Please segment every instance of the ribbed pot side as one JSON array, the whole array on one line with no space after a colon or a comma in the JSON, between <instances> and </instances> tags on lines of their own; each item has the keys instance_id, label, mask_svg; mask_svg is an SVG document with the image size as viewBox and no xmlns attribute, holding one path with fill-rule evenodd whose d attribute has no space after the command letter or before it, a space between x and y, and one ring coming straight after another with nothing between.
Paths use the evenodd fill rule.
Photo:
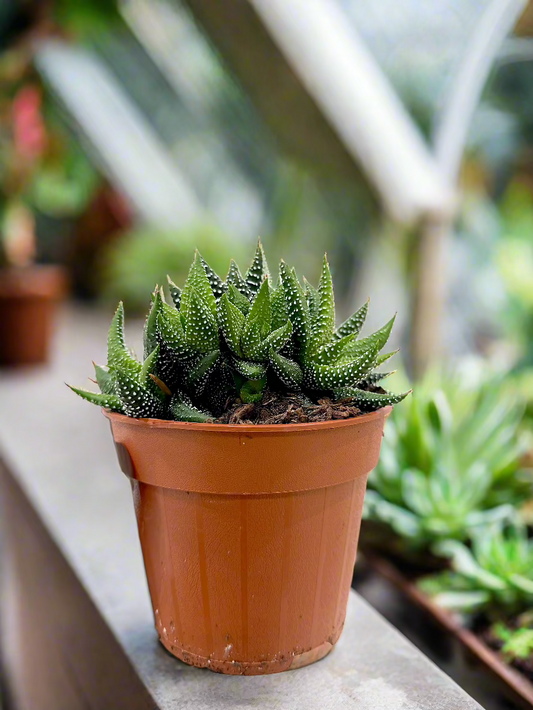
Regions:
<instances>
[{"instance_id":1,"label":"ribbed pot side","mask_svg":"<svg viewBox=\"0 0 533 710\"><path fill-rule=\"evenodd\" d=\"M387 408L352 419L314 424L237 426L133 419L107 411L122 470L131 478L140 539L159 638L167 650L186 663L224 673L252 675L279 672L304 666L326 656L342 632L355 560L367 475L377 464L385 420L391 410Z\"/></svg>"}]
</instances>

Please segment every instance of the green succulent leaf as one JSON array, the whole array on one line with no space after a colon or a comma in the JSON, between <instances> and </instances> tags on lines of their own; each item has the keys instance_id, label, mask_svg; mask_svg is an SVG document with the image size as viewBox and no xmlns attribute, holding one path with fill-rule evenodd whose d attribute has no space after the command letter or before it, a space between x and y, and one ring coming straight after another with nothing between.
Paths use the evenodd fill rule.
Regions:
<instances>
[{"instance_id":1,"label":"green succulent leaf","mask_svg":"<svg viewBox=\"0 0 533 710\"><path fill-rule=\"evenodd\" d=\"M240 342L245 323L245 317L236 305L232 303L228 294L224 294L220 299L218 308L219 316L219 322L222 334L225 340L232 352L241 357L243 355Z\"/></svg>"},{"instance_id":2,"label":"green succulent leaf","mask_svg":"<svg viewBox=\"0 0 533 710\"><path fill-rule=\"evenodd\" d=\"M269 356L271 365L276 375L285 386L296 390L300 389L303 381L303 373L299 365L295 362L274 351L274 349L270 348Z\"/></svg>"},{"instance_id":3,"label":"green succulent leaf","mask_svg":"<svg viewBox=\"0 0 533 710\"><path fill-rule=\"evenodd\" d=\"M157 330L157 321L159 313L161 312L163 300L160 289L156 286L152 296L152 300L149 313L146 319L143 336L144 352L145 359L154 349L158 343Z\"/></svg>"},{"instance_id":4,"label":"green succulent leaf","mask_svg":"<svg viewBox=\"0 0 533 710\"><path fill-rule=\"evenodd\" d=\"M357 357L353 360L331 365L324 365L316 363L310 363L305 369L305 384L313 389L332 390L341 389L345 387L354 387L364 379L375 366L376 350L376 345L370 345Z\"/></svg>"},{"instance_id":5,"label":"green succulent leaf","mask_svg":"<svg viewBox=\"0 0 533 710\"><path fill-rule=\"evenodd\" d=\"M259 289L253 301L251 309L246 318L247 324L255 320L259 324L261 340L265 338L270 334L272 321L270 298L270 290L268 280L265 279Z\"/></svg>"},{"instance_id":6,"label":"green succulent leaf","mask_svg":"<svg viewBox=\"0 0 533 710\"><path fill-rule=\"evenodd\" d=\"M210 414L196 407L189 398L184 393L178 392L172 397L169 408L173 419L177 421L203 423L212 421Z\"/></svg>"},{"instance_id":7,"label":"green succulent leaf","mask_svg":"<svg viewBox=\"0 0 533 710\"><path fill-rule=\"evenodd\" d=\"M159 344L157 344L152 352L145 360L142 366L140 377L140 381L142 385L146 386L150 381L150 374L156 374L156 368L160 350Z\"/></svg>"},{"instance_id":8,"label":"green succulent leaf","mask_svg":"<svg viewBox=\"0 0 533 710\"><path fill-rule=\"evenodd\" d=\"M363 339L353 341L345 350L343 354L343 358L348 359L352 359L357 356L363 351L370 347L376 349L376 355L385 345L390 335L396 315L391 320L386 323L383 327L371 335Z\"/></svg>"},{"instance_id":9,"label":"green succulent leaf","mask_svg":"<svg viewBox=\"0 0 533 710\"><path fill-rule=\"evenodd\" d=\"M188 299L189 303L187 313L185 327L185 335L188 346L200 352L207 352L218 349L219 338L218 327L215 309L215 316L197 292L195 288L190 285L188 295Z\"/></svg>"},{"instance_id":10,"label":"green succulent leaf","mask_svg":"<svg viewBox=\"0 0 533 710\"><path fill-rule=\"evenodd\" d=\"M113 369L119 367L127 370L133 374L139 374L142 366L132 355L126 347L124 333L124 309L121 301L112 320L108 336L108 368Z\"/></svg>"},{"instance_id":11,"label":"green succulent leaf","mask_svg":"<svg viewBox=\"0 0 533 710\"><path fill-rule=\"evenodd\" d=\"M346 388L341 390L336 390L337 399L343 399L348 398L352 399L355 405L364 411L374 411L383 407L397 404L403 400L411 391L396 394L390 393L377 393L355 388Z\"/></svg>"},{"instance_id":12,"label":"green succulent leaf","mask_svg":"<svg viewBox=\"0 0 533 710\"><path fill-rule=\"evenodd\" d=\"M236 262L232 258L228 273L226 277L226 285L232 284L249 302L252 298L252 293L248 285L242 275Z\"/></svg>"},{"instance_id":13,"label":"green succulent leaf","mask_svg":"<svg viewBox=\"0 0 533 710\"><path fill-rule=\"evenodd\" d=\"M227 289L226 285L224 282L209 265L200 254L200 259L205 271L210 285L216 301L218 302Z\"/></svg>"},{"instance_id":14,"label":"green succulent leaf","mask_svg":"<svg viewBox=\"0 0 533 710\"><path fill-rule=\"evenodd\" d=\"M171 299L176 309L180 308L182 290L173 282L171 278L167 275L168 286Z\"/></svg>"},{"instance_id":15,"label":"green succulent leaf","mask_svg":"<svg viewBox=\"0 0 533 710\"><path fill-rule=\"evenodd\" d=\"M163 303L157 317L157 326L158 342L162 342L170 349L184 354L188 351L188 347L180 313L174 308Z\"/></svg>"},{"instance_id":16,"label":"green succulent leaf","mask_svg":"<svg viewBox=\"0 0 533 710\"><path fill-rule=\"evenodd\" d=\"M228 287L227 295L230 302L240 310L243 315L247 315L251 308L251 304L249 300L231 283L227 285Z\"/></svg>"},{"instance_id":17,"label":"green succulent leaf","mask_svg":"<svg viewBox=\"0 0 533 710\"><path fill-rule=\"evenodd\" d=\"M67 385L71 390L83 399L95 405L121 413L123 412L123 408L122 403L119 397L111 394L97 393Z\"/></svg>"},{"instance_id":18,"label":"green succulent leaf","mask_svg":"<svg viewBox=\"0 0 533 710\"><path fill-rule=\"evenodd\" d=\"M318 350L311 358L311 359L320 364L335 364L346 352L356 338L355 334L351 334L339 339L335 339L327 345L320 348Z\"/></svg>"},{"instance_id":19,"label":"green succulent leaf","mask_svg":"<svg viewBox=\"0 0 533 710\"><path fill-rule=\"evenodd\" d=\"M272 291L271 298L272 325L272 329L276 330L283 326L289 319L288 309L287 308L283 286L280 284L277 288Z\"/></svg>"},{"instance_id":20,"label":"green succulent leaf","mask_svg":"<svg viewBox=\"0 0 533 710\"><path fill-rule=\"evenodd\" d=\"M270 282L270 274L262 245L259 238L253 261L246 274L246 283L252 295L256 294L259 290L265 278Z\"/></svg>"},{"instance_id":21,"label":"green succulent leaf","mask_svg":"<svg viewBox=\"0 0 533 710\"><path fill-rule=\"evenodd\" d=\"M196 396L200 396L203 392L209 376L217 366L220 356L220 350L214 350L203 357L198 363L190 372L188 378L188 382L189 386L194 388Z\"/></svg>"},{"instance_id":22,"label":"green succulent leaf","mask_svg":"<svg viewBox=\"0 0 533 710\"><path fill-rule=\"evenodd\" d=\"M277 352L289 341L292 335L292 323L288 320L284 325L270 333L264 341L264 356L267 356L270 350L271 349Z\"/></svg>"},{"instance_id":23,"label":"green succulent leaf","mask_svg":"<svg viewBox=\"0 0 533 710\"><path fill-rule=\"evenodd\" d=\"M349 318L336 329L335 337L340 339L348 335L353 334L357 337L365 321L367 315L369 303L369 298L364 305Z\"/></svg>"},{"instance_id":24,"label":"green succulent leaf","mask_svg":"<svg viewBox=\"0 0 533 710\"><path fill-rule=\"evenodd\" d=\"M161 399L154 394L151 390L141 384L138 377L134 376L127 370L118 368L114 372L117 393L124 407L124 413L131 417L138 418L164 418L164 407Z\"/></svg>"},{"instance_id":25,"label":"green succulent leaf","mask_svg":"<svg viewBox=\"0 0 533 710\"><path fill-rule=\"evenodd\" d=\"M235 357L231 357L231 364L235 371L247 379L252 380L260 380L264 378L266 374L266 367L259 363L252 362Z\"/></svg>"},{"instance_id":26,"label":"green succulent leaf","mask_svg":"<svg viewBox=\"0 0 533 710\"><path fill-rule=\"evenodd\" d=\"M319 295L318 290L314 288L310 282L304 276L302 280L303 280L304 290L309 309L311 321L313 322L318 312L319 304Z\"/></svg>"},{"instance_id":27,"label":"green succulent leaf","mask_svg":"<svg viewBox=\"0 0 533 710\"><path fill-rule=\"evenodd\" d=\"M395 350L385 354L381 354L377 356L376 361L376 367L378 367L395 355L399 352L399 348Z\"/></svg>"},{"instance_id":28,"label":"green succulent leaf","mask_svg":"<svg viewBox=\"0 0 533 710\"><path fill-rule=\"evenodd\" d=\"M310 333L310 318L309 307L301 286L297 279L295 271L290 269L283 260L280 264L280 277L283 288L287 310L294 332L299 337L300 345L305 346Z\"/></svg>"},{"instance_id":29,"label":"green succulent leaf","mask_svg":"<svg viewBox=\"0 0 533 710\"><path fill-rule=\"evenodd\" d=\"M192 307L197 310L197 306L192 305L193 301L201 300L206 308L216 320L217 314L217 302L203 264L200 254L196 252L194 260L190 268L188 276L181 297L180 311L187 324L189 320L189 312Z\"/></svg>"},{"instance_id":30,"label":"green succulent leaf","mask_svg":"<svg viewBox=\"0 0 533 710\"><path fill-rule=\"evenodd\" d=\"M239 393L241 400L245 403L256 403L261 401L266 383L266 377L259 380L247 380L241 388Z\"/></svg>"},{"instance_id":31,"label":"green succulent leaf","mask_svg":"<svg viewBox=\"0 0 533 710\"><path fill-rule=\"evenodd\" d=\"M100 390L102 394L111 395L115 395L115 387L113 378L111 373L108 368L105 368L93 362L95 373L96 381Z\"/></svg>"},{"instance_id":32,"label":"green succulent leaf","mask_svg":"<svg viewBox=\"0 0 533 710\"><path fill-rule=\"evenodd\" d=\"M329 343L333 334L335 322L335 310L333 286L329 265L326 256L324 256L322 271L318 289L318 305L315 317L312 323L311 335L309 341L308 352L311 357L316 354L318 350Z\"/></svg>"}]
</instances>

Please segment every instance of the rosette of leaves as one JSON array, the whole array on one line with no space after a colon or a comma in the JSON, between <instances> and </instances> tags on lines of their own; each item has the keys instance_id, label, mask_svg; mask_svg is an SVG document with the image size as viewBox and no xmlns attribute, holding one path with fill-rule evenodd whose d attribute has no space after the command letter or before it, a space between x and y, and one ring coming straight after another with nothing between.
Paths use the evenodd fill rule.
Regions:
<instances>
[{"instance_id":1,"label":"rosette of leaves","mask_svg":"<svg viewBox=\"0 0 533 710\"><path fill-rule=\"evenodd\" d=\"M140 363L127 348L124 338L124 311L121 303L114 317L109 334L107 367L96 366L96 381L100 387L100 393L73 388L76 393L90 402L130 416L174 419L188 421L206 421L222 413L227 403L238 397L244 402L260 402L267 384L273 390L299 392L302 398L317 399L324 394L337 399L349 399L361 409L369 411L398 402L408 394L388 394L376 386L388 373L373 373L374 369L394 353L379 355L392 329L393 319L380 330L367 338L357 339L368 309L367 303L336 330L332 277L325 258L318 291L305 281L305 291L293 271L281 262L279 284L274 288L262 246L259 242L252 264L243 277L236 263L232 261L225 280L221 279L197 252L183 289L168 279L170 303L166 302L162 288L155 288L144 330L144 358Z\"/></svg>"},{"instance_id":2,"label":"rosette of leaves","mask_svg":"<svg viewBox=\"0 0 533 710\"><path fill-rule=\"evenodd\" d=\"M526 447L519 430L523 409L515 397L502 391L501 377L492 377L474 385L468 381L468 373L441 375L430 373L401 411L395 411L387 422L378 466L370 475L363 513L364 519L376 525L368 527L368 544L384 544L402 551L422 550L445 538L467 540L476 529L499 520L505 520L514 514L514 507L529 499L532 483L531 472L521 469L521 459Z\"/></svg>"},{"instance_id":3,"label":"rosette of leaves","mask_svg":"<svg viewBox=\"0 0 533 710\"><path fill-rule=\"evenodd\" d=\"M466 613L482 611L491 615L518 614L532 607L533 601L533 540L529 539L526 526L512 522L509 526L495 525L477 532L473 537L471 549L461 542L454 540L442 541L435 546L435 552L449 559L451 570L422 579L418 584L423 591L433 597L436 602L443 607Z\"/></svg>"},{"instance_id":4,"label":"rosette of leaves","mask_svg":"<svg viewBox=\"0 0 533 710\"><path fill-rule=\"evenodd\" d=\"M332 279L327 260L325 256L318 290L304 279L304 287L300 283L295 272L282 261L280 267L280 281L283 297L279 296L280 308L284 308L293 330L294 359L290 359L274 352L270 354L272 367L283 384L290 389L302 389L314 399L322 393L331 394L334 399L349 399L363 411L371 411L400 402L410 393L394 394L376 391L376 385L390 373L372 372L395 353L380 354L388 339L394 322L394 317L382 328L366 338L358 339L368 311L368 302L337 328L335 328L335 303Z\"/></svg>"}]
</instances>

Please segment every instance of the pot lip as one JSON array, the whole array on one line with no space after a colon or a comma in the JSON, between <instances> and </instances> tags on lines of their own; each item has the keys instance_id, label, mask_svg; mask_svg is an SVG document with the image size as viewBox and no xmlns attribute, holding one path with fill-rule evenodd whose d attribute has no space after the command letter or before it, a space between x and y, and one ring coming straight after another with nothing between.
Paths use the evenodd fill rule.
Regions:
<instances>
[{"instance_id":1,"label":"pot lip","mask_svg":"<svg viewBox=\"0 0 533 710\"><path fill-rule=\"evenodd\" d=\"M110 420L111 424L120 423L143 428L154 429L187 430L201 432L211 432L248 435L253 434L279 434L297 432L312 432L318 430L343 428L375 420L381 417L386 419L393 410L393 406L386 406L372 412L368 412L348 419L306 423L278 424L253 424L249 425L184 422L164 420L149 418L134 418L102 408L103 415Z\"/></svg>"},{"instance_id":2,"label":"pot lip","mask_svg":"<svg viewBox=\"0 0 533 710\"><path fill-rule=\"evenodd\" d=\"M67 278L64 267L53 264L33 264L23 267L0 267L0 299L5 300L45 299L50 300L62 298L66 290Z\"/></svg>"}]
</instances>

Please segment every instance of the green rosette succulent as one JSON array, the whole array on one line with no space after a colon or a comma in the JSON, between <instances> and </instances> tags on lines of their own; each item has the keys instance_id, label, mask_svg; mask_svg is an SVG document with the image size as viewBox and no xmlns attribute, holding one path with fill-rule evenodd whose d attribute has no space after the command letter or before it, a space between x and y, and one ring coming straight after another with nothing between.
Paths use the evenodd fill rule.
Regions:
<instances>
[{"instance_id":1,"label":"green rosette succulent","mask_svg":"<svg viewBox=\"0 0 533 710\"><path fill-rule=\"evenodd\" d=\"M368 309L368 302L339 328L335 328L335 306L331 274L325 257L318 289L314 289L307 281L300 283L294 270L281 261L278 282L274 287L262 245L259 241L253 261L244 275L233 260L224 280L213 271L200 254L196 253L183 289L168 278L169 303L162 288L155 288L145 325L143 362L137 361L124 342L124 308L120 303L109 330L107 367L95 366L100 393L71 388L89 402L130 416L202 422L212 420L222 413L228 402L238 397L245 403L261 402L266 386L275 391L298 392L312 401L324 396L350 401L363 411L370 411L401 401L407 394L387 394L377 386L387 373L372 372L393 353L379 355L389 337L394 319L370 337L357 340Z\"/></svg>"}]
</instances>

